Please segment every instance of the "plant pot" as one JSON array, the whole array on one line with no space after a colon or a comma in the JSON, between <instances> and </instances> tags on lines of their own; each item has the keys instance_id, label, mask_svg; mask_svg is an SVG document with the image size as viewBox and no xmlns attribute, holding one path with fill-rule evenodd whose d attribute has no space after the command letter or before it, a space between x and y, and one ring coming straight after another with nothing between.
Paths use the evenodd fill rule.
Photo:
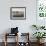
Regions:
<instances>
[{"instance_id":1,"label":"plant pot","mask_svg":"<svg viewBox=\"0 0 46 46\"><path fill-rule=\"evenodd\" d=\"M44 43L44 40L46 39L40 39L40 43Z\"/></svg>"},{"instance_id":2,"label":"plant pot","mask_svg":"<svg viewBox=\"0 0 46 46\"><path fill-rule=\"evenodd\" d=\"M40 39L37 39L37 43L40 43Z\"/></svg>"},{"instance_id":3,"label":"plant pot","mask_svg":"<svg viewBox=\"0 0 46 46\"><path fill-rule=\"evenodd\" d=\"M43 43L45 39L38 39L37 42L41 44L42 43Z\"/></svg>"}]
</instances>

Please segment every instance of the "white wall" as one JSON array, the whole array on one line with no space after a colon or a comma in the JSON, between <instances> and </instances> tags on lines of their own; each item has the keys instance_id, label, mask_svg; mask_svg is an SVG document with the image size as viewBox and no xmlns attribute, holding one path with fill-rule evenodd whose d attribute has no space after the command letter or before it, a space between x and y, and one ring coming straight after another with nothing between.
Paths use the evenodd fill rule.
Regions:
<instances>
[{"instance_id":1,"label":"white wall","mask_svg":"<svg viewBox=\"0 0 46 46\"><path fill-rule=\"evenodd\" d=\"M3 32L8 32L9 31L10 33L10 30L6 30L12 27L17 27L15 26L19 27L19 31L22 32L29 32L32 37L32 32L33 32L31 28L32 23L33 24L36 24L36 0L0 0L0 34L5 33ZM26 7L26 20L10 20L10 7Z\"/></svg>"}]
</instances>

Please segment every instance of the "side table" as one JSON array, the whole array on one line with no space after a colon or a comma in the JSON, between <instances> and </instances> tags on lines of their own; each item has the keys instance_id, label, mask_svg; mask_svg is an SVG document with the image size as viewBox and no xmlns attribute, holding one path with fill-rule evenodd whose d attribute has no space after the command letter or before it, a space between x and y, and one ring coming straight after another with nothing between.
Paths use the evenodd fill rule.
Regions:
<instances>
[{"instance_id":1,"label":"side table","mask_svg":"<svg viewBox=\"0 0 46 46\"><path fill-rule=\"evenodd\" d=\"M13 34L7 33L5 35L5 46L7 46L8 42L7 41L8 36L7 38L8 35L9 37L12 36L16 36L16 40L15 38L16 42L16 45L14 46L18 46L18 33Z\"/></svg>"}]
</instances>

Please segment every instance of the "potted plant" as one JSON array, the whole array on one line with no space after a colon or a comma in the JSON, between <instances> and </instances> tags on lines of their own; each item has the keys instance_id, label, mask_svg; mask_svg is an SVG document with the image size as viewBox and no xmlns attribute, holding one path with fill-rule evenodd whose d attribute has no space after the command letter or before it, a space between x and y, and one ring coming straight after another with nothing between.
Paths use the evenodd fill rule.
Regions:
<instances>
[{"instance_id":1,"label":"potted plant","mask_svg":"<svg viewBox=\"0 0 46 46\"><path fill-rule=\"evenodd\" d=\"M45 32L35 32L33 35L36 37L38 42L41 43L40 41L42 38L46 38L43 36L46 36L45 34L46 34Z\"/></svg>"},{"instance_id":2,"label":"potted plant","mask_svg":"<svg viewBox=\"0 0 46 46\"><path fill-rule=\"evenodd\" d=\"M41 26L40 29L45 29L45 26Z\"/></svg>"},{"instance_id":3,"label":"potted plant","mask_svg":"<svg viewBox=\"0 0 46 46\"><path fill-rule=\"evenodd\" d=\"M32 27L36 29L37 31L38 29L37 25L32 25Z\"/></svg>"},{"instance_id":4,"label":"potted plant","mask_svg":"<svg viewBox=\"0 0 46 46\"><path fill-rule=\"evenodd\" d=\"M45 26L42 26L32 25L33 28L36 28L36 30L43 29L45 29Z\"/></svg>"}]
</instances>

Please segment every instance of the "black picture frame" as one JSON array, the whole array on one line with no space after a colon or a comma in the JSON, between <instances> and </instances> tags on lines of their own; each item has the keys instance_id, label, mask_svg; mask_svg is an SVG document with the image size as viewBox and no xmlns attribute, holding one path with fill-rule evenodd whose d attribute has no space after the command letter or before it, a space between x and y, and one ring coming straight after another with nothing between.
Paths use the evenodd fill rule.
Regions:
<instances>
[{"instance_id":1,"label":"black picture frame","mask_svg":"<svg viewBox=\"0 0 46 46\"><path fill-rule=\"evenodd\" d=\"M13 20L25 20L26 18L26 7L11 7L10 10L10 19Z\"/></svg>"}]
</instances>

